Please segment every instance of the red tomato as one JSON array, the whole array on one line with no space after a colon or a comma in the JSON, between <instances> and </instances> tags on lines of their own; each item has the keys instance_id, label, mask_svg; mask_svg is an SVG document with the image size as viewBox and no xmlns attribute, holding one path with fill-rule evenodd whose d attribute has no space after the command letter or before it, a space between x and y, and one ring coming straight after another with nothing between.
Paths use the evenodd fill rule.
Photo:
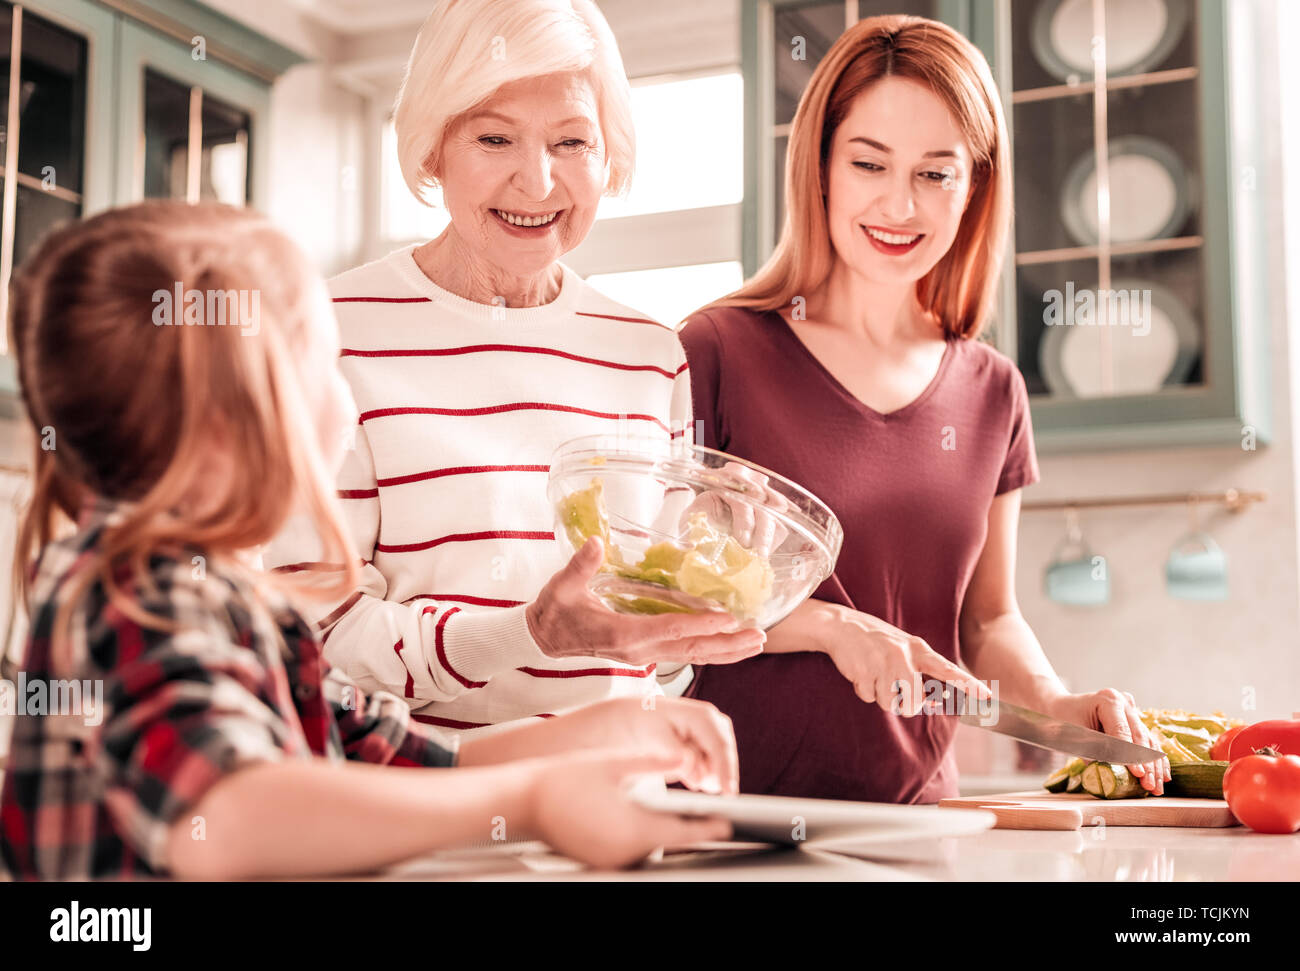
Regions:
<instances>
[{"instance_id":1,"label":"red tomato","mask_svg":"<svg viewBox=\"0 0 1300 971\"><path fill-rule=\"evenodd\" d=\"M1233 814L1241 823L1260 833L1289 834L1300 830L1300 755L1252 754L1232 761L1225 773L1223 783L1224 795Z\"/></svg>"},{"instance_id":2,"label":"red tomato","mask_svg":"<svg viewBox=\"0 0 1300 971\"><path fill-rule=\"evenodd\" d=\"M1251 754L1264 747L1269 747L1280 754L1291 755L1300 755L1300 720L1272 720L1256 723L1243 729L1232 739L1228 760L1232 761Z\"/></svg>"},{"instance_id":3,"label":"red tomato","mask_svg":"<svg viewBox=\"0 0 1300 971\"><path fill-rule=\"evenodd\" d=\"M1210 759L1216 761L1230 761L1230 747L1233 740L1242 731L1245 726L1237 726L1226 731L1216 740L1210 751Z\"/></svg>"}]
</instances>

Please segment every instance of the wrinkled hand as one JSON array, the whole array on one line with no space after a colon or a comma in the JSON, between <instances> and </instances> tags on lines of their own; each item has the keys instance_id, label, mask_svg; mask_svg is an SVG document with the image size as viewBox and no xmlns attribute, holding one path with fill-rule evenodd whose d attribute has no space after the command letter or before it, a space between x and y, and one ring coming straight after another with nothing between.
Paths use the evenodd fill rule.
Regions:
<instances>
[{"instance_id":1,"label":"wrinkled hand","mask_svg":"<svg viewBox=\"0 0 1300 971\"><path fill-rule=\"evenodd\" d=\"M1157 750L1161 749L1159 738L1142 724L1140 711L1132 694L1107 687L1097 692L1064 695L1055 702L1046 713L1062 720L1071 722ZM1128 770L1139 779L1144 788L1156 795L1164 794L1164 783L1172 778L1168 758L1164 757L1156 762L1128 765Z\"/></svg>"},{"instance_id":2,"label":"wrinkled hand","mask_svg":"<svg viewBox=\"0 0 1300 971\"><path fill-rule=\"evenodd\" d=\"M789 531L769 510L786 510L789 504L783 496L768 487L769 478L738 463L730 462L714 473L720 480L753 497L747 498L730 489L709 490L698 494L682 514L683 527L690 513L703 511L711 521L727 530L738 543L762 556L767 556L782 543Z\"/></svg>"},{"instance_id":3,"label":"wrinkled hand","mask_svg":"<svg viewBox=\"0 0 1300 971\"><path fill-rule=\"evenodd\" d=\"M934 651L925 641L869 614L834 605L831 625L823 641L828 645L827 652L842 675L851 682L858 697L866 703L876 703L888 711L911 717L921 711L926 691L913 690L925 677L955 685L972 699L992 698L992 694L985 684L953 662ZM894 687L900 680L906 688L901 692Z\"/></svg>"},{"instance_id":4,"label":"wrinkled hand","mask_svg":"<svg viewBox=\"0 0 1300 971\"><path fill-rule=\"evenodd\" d=\"M639 776L658 774L673 782L677 759L673 756L619 753L607 751L582 752L546 761L534 782L528 827L560 853L597 868L617 868L635 864L660 847L727 839L731 833L730 823L716 818L687 818L643 809L632 800L627 789Z\"/></svg>"},{"instance_id":5,"label":"wrinkled hand","mask_svg":"<svg viewBox=\"0 0 1300 971\"><path fill-rule=\"evenodd\" d=\"M760 653L767 636L760 630L742 627L730 613L720 610L693 614L675 613L644 617L619 614L607 608L587 585L602 566L604 554L600 539L593 536L549 582L525 611L530 633L542 652L551 658L597 656L639 666L654 663L730 663Z\"/></svg>"},{"instance_id":6,"label":"wrinkled hand","mask_svg":"<svg viewBox=\"0 0 1300 971\"><path fill-rule=\"evenodd\" d=\"M581 722L584 736L594 748L622 747L678 759L673 771L680 781L692 789L732 795L738 793L739 769L735 738L731 720L710 703L686 698L669 698L655 695L647 698L625 697L592 704L562 716Z\"/></svg>"}]
</instances>

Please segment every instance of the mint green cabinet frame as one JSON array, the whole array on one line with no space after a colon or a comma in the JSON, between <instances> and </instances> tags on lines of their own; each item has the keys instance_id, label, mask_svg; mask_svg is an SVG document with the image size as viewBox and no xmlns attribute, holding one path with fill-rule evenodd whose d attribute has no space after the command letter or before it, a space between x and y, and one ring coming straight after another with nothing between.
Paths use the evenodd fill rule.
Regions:
<instances>
[{"instance_id":1,"label":"mint green cabinet frame","mask_svg":"<svg viewBox=\"0 0 1300 971\"><path fill-rule=\"evenodd\" d=\"M1232 157L1230 134L1244 131L1246 141L1260 142L1258 118L1230 116L1227 34L1230 5L1222 0L1196 0L1200 29L1197 41L1203 186L1202 203L1205 280L1205 384L1159 394L1071 400L1034 396L1031 402L1037 444L1044 453L1193 444L1242 445L1246 437L1265 445L1271 435L1268 314L1248 317L1238 311L1242 292L1267 293L1268 281L1259 267L1234 272L1232 256L1238 245L1249 242L1254 252L1265 252L1266 240L1244 237L1245 227L1259 227L1264 220L1240 208L1249 204L1261 212L1271 194L1280 194L1280 187L1268 185L1268 173L1259 170L1257 191L1246 202L1235 192L1238 170ZM773 76L770 39L773 10L802 4L797 0L742 0L742 59L745 82L746 154L743 253L746 276L756 271L770 251L771 239L764 228L772 207L771 112ZM943 0L941 19L967 35L986 55L1001 90L1010 125L1010 0ZM999 303L989 338L1005 353L1015 358L1017 329L1013 252L1011 248L1001 282ZM1249 279L1235 277L1233 272L1250 273Z\"/></svg>"}]
</instances>

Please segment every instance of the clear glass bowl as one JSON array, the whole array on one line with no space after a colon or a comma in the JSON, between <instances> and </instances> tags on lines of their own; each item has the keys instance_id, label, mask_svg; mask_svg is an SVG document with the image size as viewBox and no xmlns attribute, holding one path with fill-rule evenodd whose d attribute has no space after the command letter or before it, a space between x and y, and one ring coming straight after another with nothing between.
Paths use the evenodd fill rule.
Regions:
<instances>
[{"instance_id":1,"label":"clear glass bowl","mask_svg":"<svg viewBox=\"0 0 1300 971\"><path fill-rule=\"evenodd\" d=\"M558 447L551 461L547 494L556 515L556 538L568 557L595 533L606 543L606 561L589 586L608 607L621 613L648 614L726 610L745 625L765 629L781 621L831 574L842 544L842 527L830 509L807 490L767 469L719 451L678 441L611 435L577 438Z\"/></svg>"}]
</instances>

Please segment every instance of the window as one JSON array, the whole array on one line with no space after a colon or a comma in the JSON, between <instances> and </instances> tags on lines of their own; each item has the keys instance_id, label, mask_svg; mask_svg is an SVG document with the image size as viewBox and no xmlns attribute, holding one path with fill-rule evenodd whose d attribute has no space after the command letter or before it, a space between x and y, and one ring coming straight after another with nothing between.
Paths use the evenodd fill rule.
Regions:
<instances>
[{"instance_id":1,"label":"window","mask_svg":"<svg viewBox=\"0 0 1300 971\"><path fill-rule=\"evenodd\" d=\"M738 72L697 78L635 85L631 92L637 139L637 164L633 184L626 198L603 198L597 218L621 217L739 203L743 196L743 84Z\"/></svg>"},{"instance_id":2,"label":"window","mask_svg":"<svg viewBox=\"0 0 1300 971\"><path fill-rule=\"evenodd\" d=\"M738 288L744 280L740 260L700 265L658 268L619 273L593 274L587 278L590 284L610 297L658 321L675 325L704 304Z\"/></svg>"},{"instance_id":3,"label":"window","mask_svg":"<svg viewBox=\"0 0 1300 971\"><path fill-rule=\"evenodd\" d=\"M417 239L426 240L439 236L451 220L442 203L441 188L426 189L425 194L431 205L423 207L411 194L403 178L398 160L394 122L390 118L383 127L381 161L381 233L392 245Z\"/></svg>"}]
</instances>

